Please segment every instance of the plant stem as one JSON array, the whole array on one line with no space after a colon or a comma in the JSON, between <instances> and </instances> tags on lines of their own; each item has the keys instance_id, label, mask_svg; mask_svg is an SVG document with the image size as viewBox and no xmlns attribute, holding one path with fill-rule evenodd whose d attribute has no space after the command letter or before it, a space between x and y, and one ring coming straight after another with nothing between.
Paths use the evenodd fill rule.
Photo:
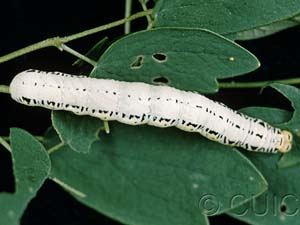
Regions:
<instances>
[{"instance_id":1,"label":"plant stem","mask_svg":"<svg viewBox=\"0 0 300 225\"><path fill-rule=\"evenodd\" d=\"M73 55L86 62L90 64L94 67L96 67L97 63L97 62L94 61L87 57L72 49L66 45L65 44L61 44L61 48L67 52L68 52Z\"/></svg>"},{"instance_id":2,"label":"plant stem","mask_svg":"<svg viewBox=\"0 0 300 225\"><path fill-rule=\"evenodd\" d=\"M132 7L132 0L126 0L125 5L125 18L130 16L131 15ZM125 24L124 28L124 32L125 34L129 34L131 29L131 25L130 21L127 21Z\"/></svg>"},{"instance_id":3,"label":"plant stem","mask_svg":"<svg viewBox=\"0 0 300 225\"><path fill-rule=\"evenodd\" d=\"M129 21L131 21L151 14L153 10L149 9L151 10L144 11L134 14L127 18L124 18L120 20L104 25L94 28L78 33L69 36L63 37L58 37L50 38L40 42L33 44L21 49L15 51L1 57L0 58L0 63L2 63L10 60L20 56L37 50L40 49L52 46L56 47L61 50L63 50L62 48L62 44L93 34L102 31L121 25Z\"/></svg>"},{"instance_id":4,"label":"plant stem","mask_svg":"<svg viewBox=\"0 0 300 225\"><path fill-rule=\"evenodd\" d=\"M123 24L127 22L127 21L131 21L151 14L152 13L152 9L149 10L140 12L139 12L130 16L131 17L126 18L104 25L94 28L88 30L75 34L68 36L63 38L64 42L66 42L81 38L95 33L109 29Z\"/></svg>"},{"instance_id":5,"label":"plant stem","mask_svg":"<svg viewBox=\"0 0 300 225\"><path fill-rule=\"evenodd\" d=\"M61 41L59 37L53 37L55 38L50 38L45 40L28 46L10 53L1 57L0 58L0 63L2 63L10 60L23 55L37 50L40 49L52 46L58 47L59 49L58 45L59 47L61 43Z\"/></svg>"},{"instance_id":6,"label":"plant stem","mask_svg":"<svg viewBox=\"0 0 300 225\"><path fill-rule=\"evenodd\" d=\"M146 29L150 29L152 26L152 20L150 14L146 16L148 23L148 28ZM148 10L147 6L145 2L145 0L139 0L140 3L144 11L147 11Z\"/></svg>"},{"instance_id":7,"label":"plant stem","mask_svg":"<svg viewBox=\"0 0 300 225\"><path fill-rule=\"evenodd\" d=\"M219 82L219 88L260 88L265 87L273 83L287 84L292 85L296 84L300 84L300 78L292 78L288 79L284 79L269 81L248 82Z\"/></svg>"},{"instance_id":8,"label":"plant stem","mask_svg":"<svg viewBox=\"0 0 300 225\"><path fill-rule=\"evenodd\" d=\"M44 141L46 139L42 136L34 136L37 140L42 141ZM0 136L0 138L1 138L6 141L9 141L10 139L10 137L6 136Z\"/></svg>"},{"instance_id":9,"label":"plant stem","mask_svg":"<svg viewBox=\"0 0 300 225\"><path fill-rule=\"evenodd\" d=\"M61 143L58 144L49 149L48 148L48 153L49 155L58 150L65 145L62 141Z\"/></svg>"},{"instance_id":10,"label":"plant stem","mask_svg":"<svg viewBox=\"0 0 300 225\"><path fill-rule=\"evenodd\" d=\"M86 194L78 190L67 184L55 177L50 177L50 179L51 179L62 187L66 190L82 198L86 197Z\"/></svg>"},{"instance_id":11,"label":"plant stem","mask_svg":"<svg viewBox=\"0 0 300 225\"><path fill-rule=\"evenodd\" d=\"M6 149L10 152L12 151L10 145L8 143L4 138L0 137L0 144Z\"/></svg>"},{"instance_id":12,"label":"plant stem","mask_svg":"<svg viewBox=\"0 0 300 225\"><path fill-rule=\"evenodd\" d=\"M9 90L9 86L4 85L0 85L0 93L10 94Z\"/></svg>"}]
</instances>

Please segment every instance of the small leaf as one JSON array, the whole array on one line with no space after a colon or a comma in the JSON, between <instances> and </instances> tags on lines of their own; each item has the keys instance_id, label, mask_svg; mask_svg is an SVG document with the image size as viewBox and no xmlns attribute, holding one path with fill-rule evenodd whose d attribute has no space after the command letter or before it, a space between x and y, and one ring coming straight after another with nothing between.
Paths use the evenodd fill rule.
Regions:
<instances>
[{"instance_id":1,"label":"small leaf","mask_svg":"<svg viewBox=\"0 0 300 225\"><path fill-rule=\"evenodd\" d=\"M102 127L101 122L99 119L86 116L78 116L74 114L66 112L58 111L52 111L52 122L53 126L58 133L61 139L64 143L68 145L75 151L83 153L87 153L90 149L92 143L98 139L98 134L101 127Z\"/></svg>"},{"instance_id":2,"label":"small leaf","mask_svg":"<svg viewBox=\"0 0 300 225\"><path fill-rule=\"evenodd\" d=\"M259 62L252 54L237 44L209 31L200 29L165 28L137 32L127 36L113 43L104 53L99 60L96 68L92 74L93 77L114 79L127 81L151 83L153 84L161 83L156 81L159 78L169 85L180 89L204 92L216 92L218 89L217 82L217 78L226 78L247 73L259 67Z\"/></svg>"},{"instance_id":3,"label":"small leaf","mask_svg":"<svg viewBox=\"0 0 300 225\"><path fill-rule=\"evenodd\" d=\"M50 162L49 157L45 149L35 138L25 131L17 128L12 128L10 137L12 150L12 158L15 178L16 190L15 194L0 193L0 225L17 225L30 200L35 197L37 192L49 174L50 170Z\"/></svg>"},{"instance_id":4,"label":"small leaf","mask_svg":"<svg viewBox=\"0 0 300 225\"><path fill-rule=\"evenodd\" d=\"M69 150L65 147L51 154L52 167L51 178L63 182L72 195L81 202L113 218L127 224L152 225L182 225L207 224L207 217L201 213L212 215L224 212L249 200L266 190L267 184L261 175L245 157L236 150L202 138L199 134L183 132L175 128L162 129L145 126L129 126L112 122L111 127L112 131L110 135L104 135L101 140L94 143L89 153L82 155ZM246 197L231 204L230 199L237 193L242 193ZM207 197L212 197L210 204L215 208L211 209L207 204Z\"/></svg>"},{"instance_id":5,"label":"small leaf","mask_svg":"<svg viewBox=\"0 0 300 225\"><path fill-rule=\"evenodd\" d=\"M230 34L269 25L278 21L282 21L297 15L300 11L300 0L279 1L275 0L224 0L161 0L156 5L154 11L154 23L155 27L179 27L202 28L208 29L223 35Z\"/></svg>"}]
</instances>

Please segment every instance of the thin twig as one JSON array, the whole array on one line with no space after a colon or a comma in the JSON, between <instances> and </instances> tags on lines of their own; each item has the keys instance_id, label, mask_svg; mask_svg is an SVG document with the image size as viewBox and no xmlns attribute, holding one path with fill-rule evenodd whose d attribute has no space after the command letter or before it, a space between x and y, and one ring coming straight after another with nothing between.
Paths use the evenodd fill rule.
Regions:
<instances>
[{"instance_id":1,"label":"thin twig","mask_svg":"<svg viewBox=\"0 0 300 225\"><path fill-rule=\"evenodd\" d=\"M95 33L109 29L123 24L127 22L127 21L131 21L151 14L152 13L152 9L149 10L140 12L139 12L130 16L130 17L119 20L108 24L104 25L88 30L72 35L68 36L64 38L64 43L77 39L90 35Z\"/></svg>"},{"instance_id":2,"label":"thin twig","mask_svg":"<svg viewBox=\"0 0 300 225\"><path fill-rule=\"evenodd\" d=\"M129 17L131 15L132 9L132 0L126 0L125 5L125 18ZM129 21L127 21L124 26L124 32L125 34L129 34L131 29L131 22Z\"/></svg>"},{"instance_id":3,"label":"thin twig","mask_svg":"<svg viewBox=\"0 0 300 225\"><path fill-rule=\"evenodd\" d=\"M148 24L147 29L147 30L151 29L151 28L153 24L152 17L151 19L151 14L150 14L146 16ZM148 10L145 0L139 0L139 1L141 5L143 10L146 11Z\"/></svg>"},{"instance_id":4,"label":"thin twig","mask_svg":"<svg viewBox=\"0 0 300 225\"><path fill-rule=\"evenodd\" d=\"M48 47L56 47L61 50L62 50L62 44L81 38L102 31L121 25L127 22L127 21L131 21L151 14L153 10L146 10L148 11L144 11L134 14L127 18L124 18L120 20L104 25L94 28L78 33L69 36L63 37L58 37L50 38L40 42L33 44L21 49L15 51L1 57L0 58L0 63L2 63L23 55L37 50L40 49Z\"/></svg>"},{"instance_id":5,"label":"thin twig","mask_svg":"<svg viewBox=\"0 0 300 225\"><path fill-rule=\"evenodd\" d=\"M273 83L289 84L290 85L300 84L300 78L291 78L289 79L284 79L269 81L248 82L219 82L219 88L260 88L265 87Z\"/></svg>"},{"instance_id":6,"label":"thin twig","mask_svg":"<svg viewBox=\"0 0 300 225\"><path fill-rule=\"evenodd\" d=\"M96 62L74 50L67 46L68 45L63 44L62 43L61 48L67 52L68 52L73 55L86 62L90 64L94 67L96 67L97 63L98 62Z\"/></svg>"},{"instance_id":7,"label":"thin twig","mask_svg":"<svg viewBox=\"0 0 300 225\"><path fill-rule=\"evenodd\" d=\"M10 152L12 152L11 147L8 143L4 138L0 137L0 143L4 148Z\"/></svg>"},{"instance_id":8,"label":"thin twig","mask_svg":"<svg viewBox=\"0 0 300 225\"><path fill-rule=\"evenodd\" d=\"M57 47L61 45L62 41L61 42L61 38L57 37L53 37L55 38L50 38L45 40L28 46L10 53L1 57L0 58L0 63L2 63L10 60L23 55L37 50L40 49L48 47L53 46Z\"/></svg>"}]
</instances>

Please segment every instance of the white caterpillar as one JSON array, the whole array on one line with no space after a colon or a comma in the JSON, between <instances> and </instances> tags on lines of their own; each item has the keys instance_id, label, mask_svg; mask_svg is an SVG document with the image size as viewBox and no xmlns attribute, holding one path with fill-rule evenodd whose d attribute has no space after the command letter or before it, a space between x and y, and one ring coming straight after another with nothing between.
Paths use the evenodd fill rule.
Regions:
<instances>
[{"instance_id":1,"label":"white caterpillar","mask_svg":"<svg viewBox=\"0 0 300 225\"><path fill-rule=\"evenodd\" d=\"M12 98L20 103L32 106L39 106L55 110L64 110L71 111L79 115L88 115L99 118L103 120L114 120L131 125L146 124L159 127L167 127L174 126L185 131L192 132L197 132L210 139L226 145L241 147L248 150L273 153L280 152L286 152L291 149L292 135L289 131L282 130L271 126L262 120L250 117L229 108L220 103L211 100L197 93L184 91L165 86L156 86L138 82L125 82L107 79L100 79L70 75L58 72L45 72L37 70L27 70L15 76L10 85L10 90Z\"/></svg>"}]
</instances>

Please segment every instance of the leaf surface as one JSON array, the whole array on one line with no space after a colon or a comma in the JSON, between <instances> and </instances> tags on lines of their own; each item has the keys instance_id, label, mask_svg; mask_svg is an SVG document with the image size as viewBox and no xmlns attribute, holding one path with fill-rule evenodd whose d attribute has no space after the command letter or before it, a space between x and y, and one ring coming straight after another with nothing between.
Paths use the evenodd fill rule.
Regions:
<instances>
[{"instance_id":1,"label":"leaf surface","mask_svg":"<svg viewBox=\"0 0 300 225\"><path fill-rule=\"evenodd\" d=\"M111 217L127 224L152 225L177 225L207 224L207 217L203 214L213 215L220 214L249 200L265 191L267 187L265 180L252 164L236 150L204 139L199 134L183 132L175 128L159 129L154 127L134 126L129 126L117 123L111 123L111 135L102 134L101 139L93 144L90 152L84 155L71 151L66 147L54 152L51 156L52 165L51 178L59 180L71 188L67 188L79 201ZM232 206L230 200L237 192L246 196L242 201L237 200Z\"/></svg>"},{"instance_id":2,"label":"leaf surface","mask_svg":"<svg viewBox=\"0 0 300 225\"><path fill-rule=\"evenodd\" d=\"M15 194L5 193L0 193L0 225L18 225L21 217L31 199L34 198L37 192L49 174L50 170L50 159L44 147L32 136L27 132L21 129L16 128L12 128L10 136L12 152L12 157L15 180L16 190Z\"/></svg>"},{"instance_id":3,"label":"leaf surface","mask_svg":"<svg viewBox=\"0 0 300 225\"><path fill-rule=\"evenodd\" d=\"M66 144L70 146L73 150L78 152L85 153L89 151L92 143L98 139L98 133L102 125L100 119L94 118L87 116L78 116L72 113L59 111L52 111L52 122L53 126L58 133L62 141Z\"/></svg>"},{"instance_id":4,"label":"leaf surface","mask_svg":"<svg viewBox=\"0 0 300 225\"><path fill-rule=\"evenodd\" d=\"M263 26L267 26L273 23L289 19L300 13L300 0L294 0L281 1L273 0L251 0L253 1L245 0L175 0L161 0L156 4L154 12L154 23L156 27L180 27L205 28L224 35L242 32L246 30L250 30L257 29Z\"/></svg>"},{"instance_id":5,"label":"leaf surface","mask_svg":"<svg viewBox=\"0 0 300 225\"><path fill-rule=\"evenodd\" d=\"M254 70L259 67L259 61L250 53L242 47L227 39L207 30L199 29L169 28L161 28L137 32L120 39L112 44L99 59L98 64L92 74L93 77L114 79L135 82L143 82L153 84L166 84L180 89L210 93L218 91L217 78L227 78L247 73Z\"/></svg>"}]
</instances>

